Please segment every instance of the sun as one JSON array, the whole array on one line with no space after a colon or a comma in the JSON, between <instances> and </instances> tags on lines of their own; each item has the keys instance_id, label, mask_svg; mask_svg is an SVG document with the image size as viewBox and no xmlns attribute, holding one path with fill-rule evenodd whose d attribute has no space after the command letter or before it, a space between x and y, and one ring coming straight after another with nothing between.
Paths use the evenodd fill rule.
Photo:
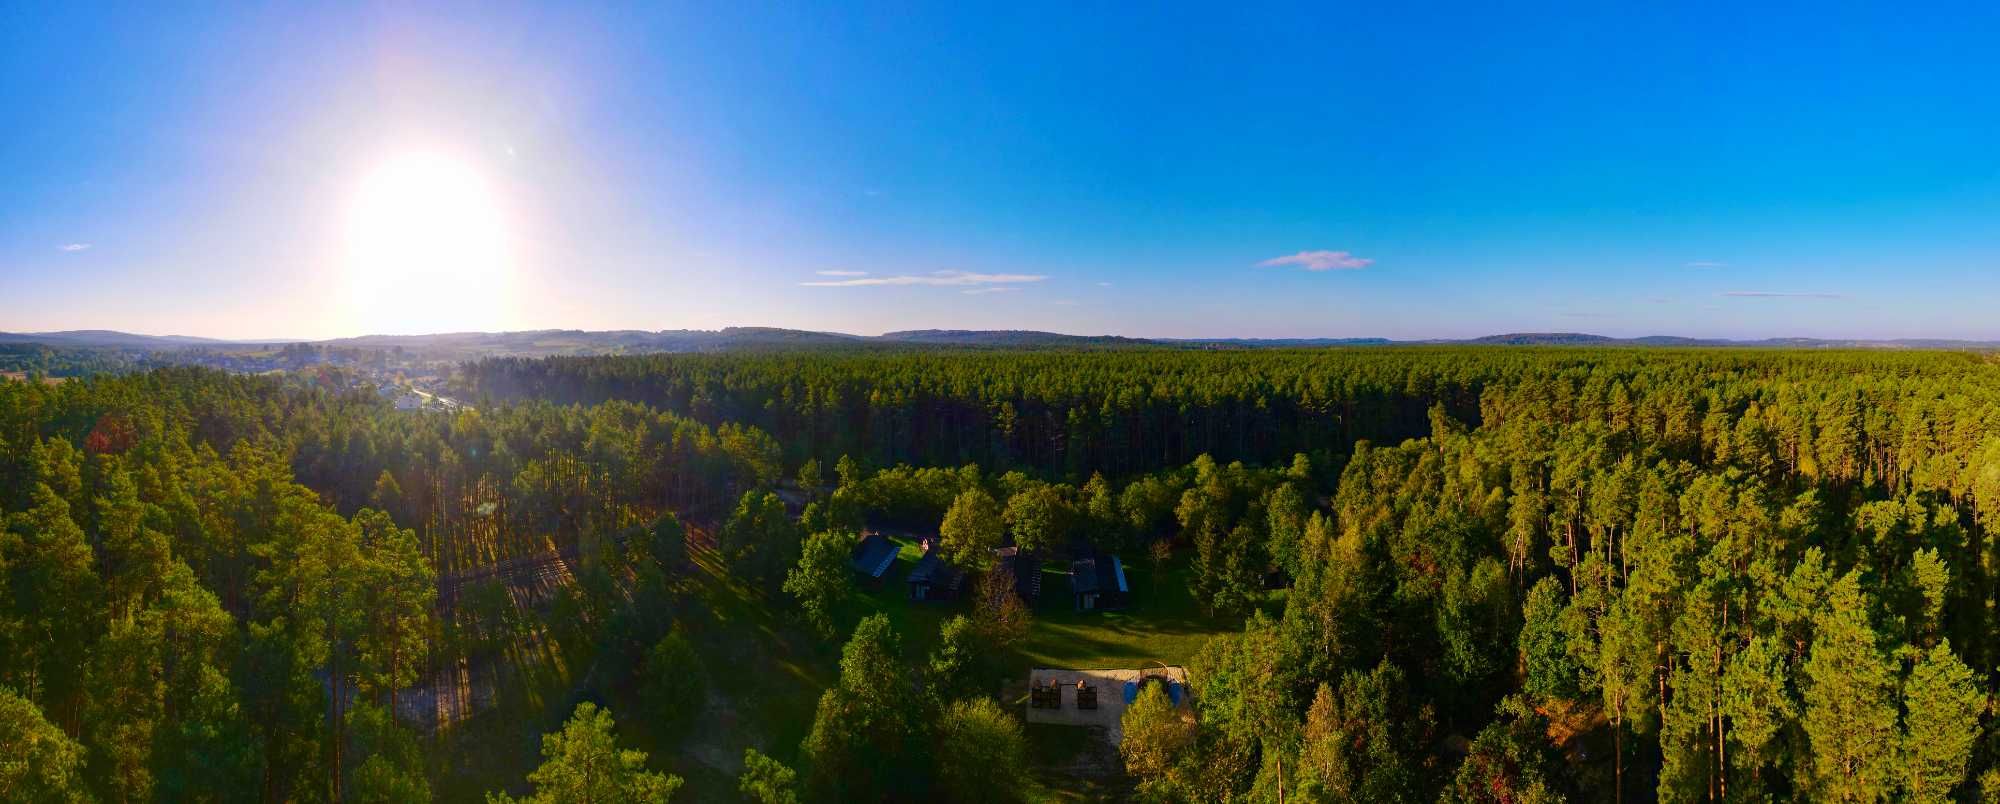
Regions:
<instances>
[{"instance_id":1,"label":"sun","mask_svg":"<svg viewBox=\"0 0 2000 804\"><path fill-rule=\"evenodd\" d=\"M443 152L415 151L388 158L366 173L351 198L346 223L346 267L354 320L368 333L414 333L501 329L511 320L512 251L510 234L496 188L469 163Z\"/></svg>"}]
</instances>

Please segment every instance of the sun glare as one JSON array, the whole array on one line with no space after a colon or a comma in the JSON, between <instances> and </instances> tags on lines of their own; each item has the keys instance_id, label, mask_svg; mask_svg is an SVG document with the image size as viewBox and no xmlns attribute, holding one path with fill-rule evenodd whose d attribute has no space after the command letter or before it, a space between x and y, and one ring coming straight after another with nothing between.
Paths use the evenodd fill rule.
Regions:
<instances>
[{"instance_id":1,"label":"sun glare","mask_svg":"<svg viewBox=\"0 0 2000 804\"><path fill-rule=\"evenodd\" d=\"M466 162L434 151L403 154L381 163L365 176L351 201L347 223L348 270L352 315L370 333L455 331L505 328L511 317L509 308L512 271L509 231L494 187Z\"/></svg>"}]
</instances>

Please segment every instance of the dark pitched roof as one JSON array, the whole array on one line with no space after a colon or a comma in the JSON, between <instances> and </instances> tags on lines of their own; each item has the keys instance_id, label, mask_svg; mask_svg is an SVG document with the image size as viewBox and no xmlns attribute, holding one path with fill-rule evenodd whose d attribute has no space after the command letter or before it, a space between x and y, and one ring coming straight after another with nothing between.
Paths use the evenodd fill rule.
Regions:
<instances>
[{"instance_id":1,"label":"dark pitched roof","mask_svg":"<svg viewBox=\"0 0 2000 804\"><path fill-rule=\"evenodd\" d=\"M1098 561L1094 558L1086 558L1071 562L1070 580L1073 594L1081 594L1099 591L1099 574L1097 568Z\"/></svg>"},{"instance_id":2,"label":"dark pitched roof","mask_svg":"<svg viewBox=\"0 0 2000 804\"><path fill-rule=\"evenodd\" d=\"M998 555L997 568L1013 573L1015 592L1022 600L1032 602L1038 597L1040 589L1041 561L1033 557L1020 554L1017 548L1007 547L995 551Z\"/></svg>"},{"instance_id":3,"label":"dark pitched roof","mask_svg":"<svg viewBox=\"0 0 2000 804\"><path fill-rule=\"evenodd\" d=\"M1121 561L1117 556L1102 554L1072 561L1070 577L1073 594L1097 592L1124 594L1129 591Z\"/></svg>"},{"instance_id":4,"label":"dark pitched roof","mask_svg":"<svg viewBox=\"0 0 2000 804\"><path fill-rule=\"evenodd\" d=\"M929 583L942 586L954 586L963 572L944 561L934 547L925 553L923 557L907 576L907 581L911 583Z\"/></svg>"},{"instance_id":5,"label":"dark pitched roof","mask_svg":"<svg viewBox=\"0 0 2000 804\"><path fill-rule=\"evenodd\" d=\"M943 562L934 551L926 552L905 578L910 583L930 582L935 574L943 568Z\"/></svg>"},{"instance_id":6,"label":"dark pitched roof","mask_svg":"<svg viewBox=\"0 0 2000 804\"><path fill-rule=\"evenodd\" d=\"M879 534L871 534L864 538L856 547L853 554L852 565L855 570L870 578L881 578L893 563L899 550L897 545Z\"/></svg>"},{"instance_id":7,"label":"dark pitched roof","mask_svg":"<svg viewBox=\"0 0 2000 804\"><path fill-rule=\"evenodd\" d=\"M913 598L931 601L942 601L956 598L960 592L965 578L965 572L943 560L933 545L905 579L910 586Z\"/></svg>"}]
</instances>

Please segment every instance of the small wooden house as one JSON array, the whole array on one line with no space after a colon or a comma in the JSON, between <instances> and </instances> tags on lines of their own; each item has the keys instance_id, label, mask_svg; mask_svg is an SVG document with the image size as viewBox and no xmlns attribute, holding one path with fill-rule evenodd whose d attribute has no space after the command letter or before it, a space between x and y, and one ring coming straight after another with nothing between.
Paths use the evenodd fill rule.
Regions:
<instances>
[{"instance_id":1,"label":"small wooden house","mask_svg":"<svg viewBox=\"0 0 2000 804\"><path fill-rule=\"evenodd\" d=\"M1076 610L1082 611L1123 609L1129 601L1129 589L1121 561L1117 556L1100 553L1073 561L1070 570L1070 581Z\"/></svg>"},{"instance_id":2,"label":"small wooden house","mask_svg":"<svg viewBox=\"0 0 2000 804\"><path fill-rule=\"evenodd\" d=\"M965 579L965 572L952 566L942 558L935 544L930 543L922 558L910 572L906 579L909 589L910 599L914 601L949 601L957 598L961 592Z\"/></svg>"},{"instance_id":3,"label":"small wooden house","mask_svg":"<svg viewBox=\"0 0 2000 804\"><path fill-rule=\"evenodd\" d=\"M865 583L880 583L895 560L900 548L880 533L866 535L854 548L851 565Z\"/></svg>"},{"instance_id":4,"label":"small wooden house","mask_svg":"<svg viewBox=\"0 0 2000 804\"><path fill-rule=\"evenodd\" d=\"M996 571L1003 570L1011 573L1014 579L1014 591L1021 600L1031 606L1038 600L1041 589L1042 561L1032 556L1021 553L1018 547L997 548Z\"/></svg>"}]
</instances>

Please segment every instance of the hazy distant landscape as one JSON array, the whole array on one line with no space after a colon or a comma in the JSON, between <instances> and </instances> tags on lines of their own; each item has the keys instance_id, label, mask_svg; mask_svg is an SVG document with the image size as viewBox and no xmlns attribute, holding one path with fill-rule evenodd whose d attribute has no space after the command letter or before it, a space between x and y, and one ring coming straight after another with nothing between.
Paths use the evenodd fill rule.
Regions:
<instances>
[{"instance_id":1,"label":"hazy distant landscape","mask_svg":"<svg viewBox=\"0 0 2000 804\"><path fill-rule=\"evenodd\" d=\"M1183 338L1157 339L1066 334L1023 330L912 330L868 336L762 327L732 327L719 330L607 331L557 330L419 335L373 335L313 341L266 340L228 341L182 336L155 336L106 331L0 333L0 360L24 370L33 363L29 355L48 353L43 371L65 377L78 372L52 355L67 351L82 355L101 354L115 366L178 363L280 367L286 363L273 357L286 346L309 345L329 362L360 361L362 355L389 354L399 361L454 362L485 358L664 353L797 348L881 348L915 346L990 348L1119 348L1140 347L1232 349L1448 345L1680 347L1685 348L1894 349L1985 350L2000 348L2000 341L1933 339L1864 339L1774 338L1747 341L1669 336L1621 338L1573 332L1513 333L1466 339L1395 340L1386 338Z\"/></svg>"}]
</instances>

